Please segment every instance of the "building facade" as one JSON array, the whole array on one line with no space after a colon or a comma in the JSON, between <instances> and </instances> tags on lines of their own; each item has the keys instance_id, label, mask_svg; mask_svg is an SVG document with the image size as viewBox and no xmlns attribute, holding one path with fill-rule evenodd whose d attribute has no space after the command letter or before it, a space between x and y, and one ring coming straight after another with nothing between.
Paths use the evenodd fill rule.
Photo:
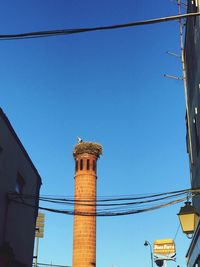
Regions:
<instances>
[{"instance_id":1,"label":"building facade","mask_svg":"<svg viewBox=\"0 0 200 267\"><path fill-rule=\"evenodd\" d=\"M190 166L190 172L191 186L193 189L200 188L200 16L195 16L187 19L186 24L185 41L184 50L184 54L186 77L186 85L187 97L188 111L186 115L187 137L187 150L189 154ZM194 267L200 266L200 224L198 224L186 256L187 262L188 267ZM188 0L187 3L188 13L200 12L200 0ZM193 199L193 206L200 215L200 196L195 196Z\"/></svg>"},{"instance_id":2,"label":"building facade","mask_svg":"<svg viewBox=\"0 0 200 267\"><path fill-rule=\"evenodd\" d=\"M25 149L16 134L8 119L1 108L0 110L0 262L1 267L5 262L5 254L10 251L15 262L18 265L23 264L27 266L32 266L34 245L35 229L35 225L38 209L39 192L41 184L41 179L39 174L33 164ZM31 199L24 199L24 195L30 195L35 196Z\"/></svg>"}]
</instances>

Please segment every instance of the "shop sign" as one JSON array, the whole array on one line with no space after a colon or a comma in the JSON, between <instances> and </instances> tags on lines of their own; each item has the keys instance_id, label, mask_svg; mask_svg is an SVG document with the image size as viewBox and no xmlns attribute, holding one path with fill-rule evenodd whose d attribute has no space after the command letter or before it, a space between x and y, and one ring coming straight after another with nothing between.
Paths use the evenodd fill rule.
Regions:
<instances>
[{"instance_id":1,"label":"shop sign","mask_svg":"<svg viewBox=\"0 0 200 267\"><path fill-rule=\"evenodd\" d=\"M176 252L176 250L174 240L170 239L164 239L162 240L155 240L154 243L154 254L158 255L162 255L166 256L164 255L175 254Z\"/></svg>"}]
</instances>

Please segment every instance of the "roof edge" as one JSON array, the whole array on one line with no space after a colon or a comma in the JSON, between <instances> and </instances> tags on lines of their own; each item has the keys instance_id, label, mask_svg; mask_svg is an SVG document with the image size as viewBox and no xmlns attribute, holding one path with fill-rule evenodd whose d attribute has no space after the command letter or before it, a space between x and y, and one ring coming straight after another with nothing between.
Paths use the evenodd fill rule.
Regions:
<instances>
[{"instance_id":1,"label":"roof edge","mask_svg":"<svg viewBox=\"0 0 200 267\"><path fill-rule=\"evenodd\" d=\"M0 115L4 121L6 125L10 131L12 135L18 144L25 157L29 162L34 171L37 176L39 180L39 184L41 185L42 184L42 180L40 175L38 171L32 161L26 150L23 145L16 133L10 122L8 118L1 107L0 108Z\"/></svg>"}]
</instances>

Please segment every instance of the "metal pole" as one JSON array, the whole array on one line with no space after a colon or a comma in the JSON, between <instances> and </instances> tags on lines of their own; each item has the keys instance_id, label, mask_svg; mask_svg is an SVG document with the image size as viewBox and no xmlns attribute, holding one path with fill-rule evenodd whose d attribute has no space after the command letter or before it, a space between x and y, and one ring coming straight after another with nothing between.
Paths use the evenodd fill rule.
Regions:
<instances>
[{"instance_id":1,"label":"metal pole","mask_svg":"<svg viewBox=\"0 0 200 267\"><path fill-rule=\"evenodd\" d=\"M151 244L149 242L151 254L151 263L152 267L153 267L153 254Z\"/></svg>"},{"instance_id":2,"label":"metal pole","mask_svg":"<svg viewBox=\"0 0 200 267\"><path fill-rule=\"evenodd\" d=\"M35 267L37 267L38 259L38 255L39 241L39 237L37 237L36 240L36 254L35 263Z\"/></svg>"},{"instance_id":3,"label":"metal pole","mask_svg":"<svg viewBox=\"0 0 200 267\"><path fill-rule=\"evenodd\" d=\"M187 87L186 76L186 72L184 56L183 38L183 30L182 21L183 20L179 19L180 41L181 57L182 71L183 75L184 89L185 99L186 109L187 121L189 145L190 159L192 165L193 163L193 153L192 148L191 133L190 120L190 116L188 102L188 94ZM179 0L177 0L178 8L178 15L182 14L181 13L181 1Z\"/></svg>"},{"instance_id":4,"label":"metal pole","mask_svg":"<svg viewBox=\"0 0 200 267\"><path fill-rule=\"evenodd\" d=\"M151 266L153 267L153 255L152 248L151 244L147 241L145 241L144 245L147 246L149 245L150 249L151 259Z\"/></svg>"},{"instance_id":5,"label":"metal pole","mask_svg":"<svg viewBox=\"0 0 200 267\"><path fill-rule=\"evenodd\" d=\"M152 267L153 267L153 257L152 248L151 250L151 263Z\"/></svg>"}]
</instances>

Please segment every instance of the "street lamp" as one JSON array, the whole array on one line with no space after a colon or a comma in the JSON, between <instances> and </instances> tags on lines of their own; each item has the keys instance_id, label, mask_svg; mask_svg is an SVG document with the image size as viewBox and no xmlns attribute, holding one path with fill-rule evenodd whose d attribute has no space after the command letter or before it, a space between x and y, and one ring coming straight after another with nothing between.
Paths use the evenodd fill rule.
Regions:
<instances>
[{"instance_id":1,"label":"street lamp","mask_svg":"<svg viewBox=\"0 0 200 267\"><path fill-rule=\"evenodd\" d=\"M198 222L199 216L199 215L191 204L191 202L187 200L184 207L181 207L181 208L178 214L180 222L182 229L182 231L186 234L188 238L192 238L192 236L196 228Z\"/></svg>"},{"instance_id":2,"label":"street lamp","mask_svg":"<svg viewBox=\"0 0 200 267\"><path fill-rule=\"evenodd\" d=\"M152 247L150 243L146 240L144 244L144 246L149 246L150 247L151 259L151 266L153 267L153 256Z\"/></svg>"}]
</instances>

